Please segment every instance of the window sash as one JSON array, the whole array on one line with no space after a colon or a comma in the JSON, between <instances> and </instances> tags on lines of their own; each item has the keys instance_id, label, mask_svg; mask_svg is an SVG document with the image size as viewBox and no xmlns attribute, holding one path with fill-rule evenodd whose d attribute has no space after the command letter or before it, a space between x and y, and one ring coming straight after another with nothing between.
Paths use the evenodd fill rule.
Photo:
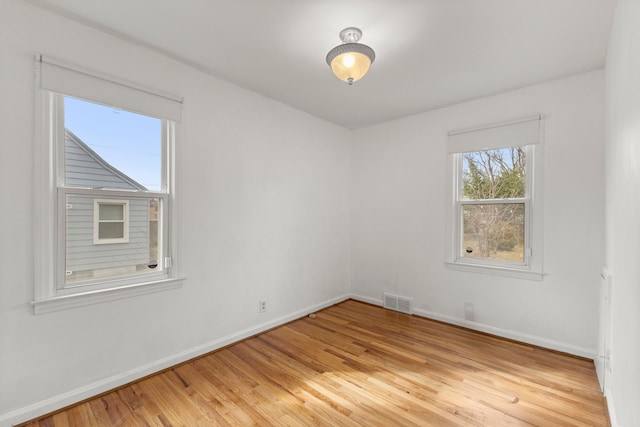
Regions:
<instances>
[{"instance_id":1,"label":"window sash","mask_svg":"<svg viewBox=\"0 0 640 427\"><path fill-rule=\"evenodd\" d=\"M530 229L530 219L531 211L529 198L519 198L517 199L495 199L464 201L457 201L455 209L456 215L456 235L454 249L455 253L454 262L480 266L485 265L497 267L514 268L530 267L531 244ZM524 204L524 224L523 261L521 262L494 260L483 258L475 258L465 257L463 253L465 249L464 240L464 223L463 212L465 206L475 206L485 204L501 205L518 204Z\"/></svg>"},{"instance_id":2,"label":"window sash","mask_svg":"<svg viewBox=\"0 0 640 427\"><path fill-rule=\"evenodd\" d=\"M157 192L137 192L113 190L66 188L59 188L57 199L57 241L56 284L57 294L62 295L78 291L79 287L88 290L95 290L106 289L134 284L145 281L169 279L168 251L169 245L169 224L166 220L169 207L169 194ZM124 199L130 199L127 201L158 199L160 202L158 208L158 222L159 226L158 235L158 267L157 271L132 275L116 276L108 278L93 278L66 284L67 260L66 240L67 232L67 196L81 196L94 197L98 200L112 202L122 201ZM111 196L113 199L104 199Z\"/></svg>"},{"instance_id":3,"label":"window sash","mask_svg":"<svg viewBox=\"0 0 640 427\"><path fill-rule=\"evenodd\" d=\"M55 168L52 172L55 176L56 187L61 188L66 187L65 143L64 97L71 95L51 92L47 92L48 98L48 107L51 111L51 125L53 129L53 136L52 143L55 150ZM165 193L169 193L170 189L170 183L173 178L170 174L172 170L170 162L172 157L169 151L169 138L174 138L175 126L173 122L168 120L162 120L161 131L161 146L160 150L161 154L161 183L160 192ZM91 100L86 100L89 102L99 103L99 102ZM74 188L84 188L75 185ZM127 191L135 191L133 190L124 190Z\"/></svg>"},{"instance_id":4,"label":"window sash","mask_svg":"<svg viewBox=\"0 0 640 427\"><path fill-rule=\"evenodd\" d=\"M454 203L454 210L455 214L454 229L453 261L457 263L482 266L527 269L531 266L531 208L532 178L534 149L533 145L525 145L525 197L521 198L487 199L465 199L463 195L463 156L465 152L486 151L482 149L454 153L455 163L454 180L455 184ZM524 204L525 208L524 233L524 247L523 262L500 261L483 258L471 258L463 256L464 244L464 230L463 211L465 205L508 204L518 204ZM512 148L508 145L504 147L495 147L490 149ZM521 146L518 144L512 145L512 147ZM526 122L531 123L532 119ZM536 116L536 120L540 117Z\"/></svg>"},{"instance_id":5,"label":"window sash","mask_svg":"<svg viewBox=\"0 0 640 427\"><path fill-rule=\"evenodd\" d=\"M512 204L523 203L529 200L529 198L506 198L502 199L461 199L457 201L462 205L487 204Z\"/></svg>"}]
</instances>

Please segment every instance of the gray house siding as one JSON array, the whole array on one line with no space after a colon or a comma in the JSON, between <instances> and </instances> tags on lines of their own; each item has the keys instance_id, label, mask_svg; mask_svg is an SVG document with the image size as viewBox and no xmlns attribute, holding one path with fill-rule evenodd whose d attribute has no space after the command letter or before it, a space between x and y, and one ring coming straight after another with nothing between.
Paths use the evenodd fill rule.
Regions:
<instances>
[{"instance_id":1,"label":"gray house siding","mask_svg":"<svg viewBox=\"0 0 640 427\"><path fill-rule=\"evenodd\" d=\"M94 201L98 199L113 199L110 197L75 195L71 194L67 196L66 235L66 273L125 267L134 267L139 264L146 264L150 259L149 248L150 237L149 228L149 199L124 198L112 198L116 200L129 200L129 241L125 243L94 244ZM145 191L145 187L139 184L108 163L67 129L65 141L65 170L67 187L95 187Z\"/></svg>"},{"instance_id":2,"label":"gray house siding","mask_svg":"<svg viewBox=\"0 0 640 427\"><path fill-rule=\"evenodd\" d=\"M98 187L112 189L146 190L146 188L115 168L103 159L70 131L66 130L65 135L65 165L66 185L72 187Z\"/></svg>"},{"instance_id":3,"label":"gray house siding","mask_svg":"<svg viewBox=\"0 0 640 427\"><path fill-rule=\"evenodd\" d=\"M94 244L93 238L94 228L94 198L85 196L69 196L67 202L67 217L66 232L67 236L66 261L66 270L71 271L78 271L130 266L138 264L146 264L149 260L149 224L148 201L144 199L130 199L129 204L129 243Z\"/></svg>"}]
</instances>

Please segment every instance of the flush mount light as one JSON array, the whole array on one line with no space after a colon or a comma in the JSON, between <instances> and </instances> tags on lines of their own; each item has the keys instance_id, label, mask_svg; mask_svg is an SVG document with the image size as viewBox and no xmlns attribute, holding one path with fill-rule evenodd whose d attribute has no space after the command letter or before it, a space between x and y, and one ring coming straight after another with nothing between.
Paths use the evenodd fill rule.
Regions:
<instances>
[{"instance_id":1,"label":"flush mount light","mask_svg":"<svg viewBox=\"0 0 640 427\"><path fill-rule=\"evenodd\" d=\"M375 58L375 53L372 48L366 45L358 43L362 35L361 29L350 27L340 31L340 37L343 43L331 49L327 55L326 60L336 77L350 85L354 82L362 78L368 71Z\"/></svg>"}]
</instances>

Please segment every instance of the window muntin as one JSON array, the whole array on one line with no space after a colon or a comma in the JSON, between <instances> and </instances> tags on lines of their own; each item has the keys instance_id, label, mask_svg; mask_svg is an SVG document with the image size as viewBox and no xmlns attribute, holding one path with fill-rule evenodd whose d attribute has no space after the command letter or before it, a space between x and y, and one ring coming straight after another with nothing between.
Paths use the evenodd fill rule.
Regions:
<instances>
[{"instance_id":1,"label":"window muntin","mask_svg":"<svg viewBox=\"0 0 640 427\"><path fill-rule=\"evenodd\" d=\"M460 242L457 254L458 259L521 265L527 264L525 254L527 232L527 160L527 147L511 147L505 148L461 153L457 155L461 164L459 169L457 203L460 220Z\"/></svg>"}]
</instances>

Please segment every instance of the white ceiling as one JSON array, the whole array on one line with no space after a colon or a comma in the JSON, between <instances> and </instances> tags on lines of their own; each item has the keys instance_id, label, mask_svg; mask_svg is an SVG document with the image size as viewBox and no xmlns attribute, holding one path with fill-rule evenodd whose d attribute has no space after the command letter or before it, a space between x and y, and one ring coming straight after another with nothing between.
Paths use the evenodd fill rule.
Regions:
<instances>
[{"instance_id":1,"label":"white ceiling","mask_svg":"<svg viewBox=\"0 0 640 427\"><path fill-rule=\"evenodd\" d=\"M39 5L117 36L153 49L199 69L347 128L357 128L508 90L603 67L616 0L241 0L31 0ZM367 76L351 87L334 77L325 61L326 53L340 42L338 32L348 26L357 26L364 32L361 41L376 51L376 59Z\"/></svg>"}]
</instances>

